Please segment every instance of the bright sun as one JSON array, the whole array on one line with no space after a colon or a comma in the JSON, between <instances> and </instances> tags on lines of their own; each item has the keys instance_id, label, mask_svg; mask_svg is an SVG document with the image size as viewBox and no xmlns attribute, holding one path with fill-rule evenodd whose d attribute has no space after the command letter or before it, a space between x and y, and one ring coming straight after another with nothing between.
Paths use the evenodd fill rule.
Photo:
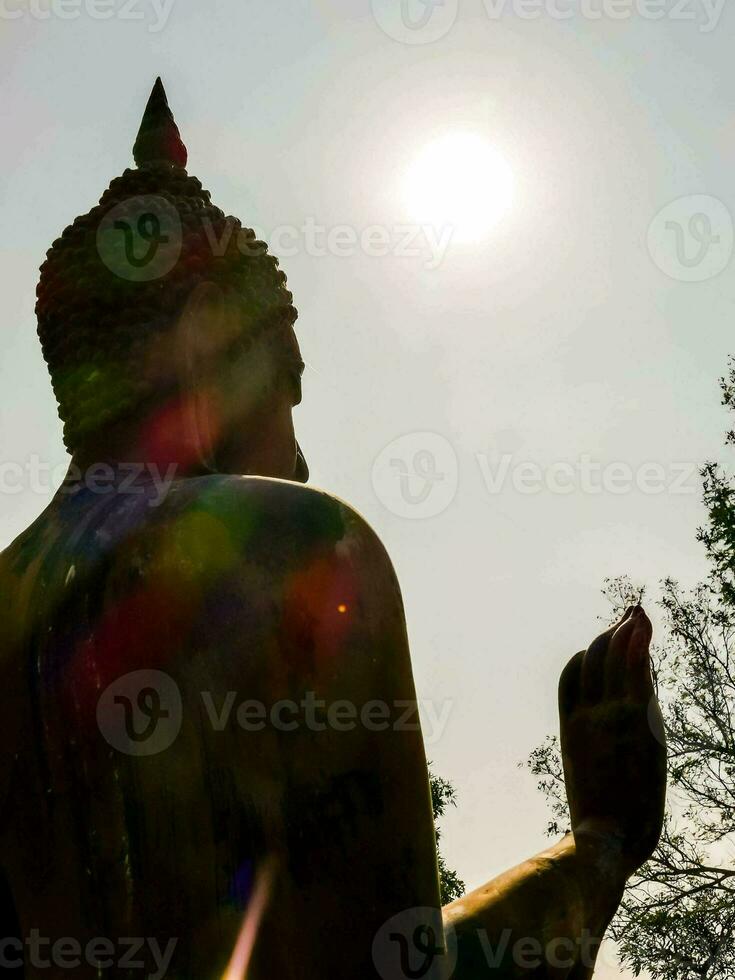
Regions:
<instances>
[{"instance_id":1,"label":"bright sun","mask_svg":"<svg viewBox=\"0 0 735 980\"><path fill-rule=\"evenodd\" d=\"M440 138L426 146L409 168L405 180L404 194L412 217L416 222L442 228L454 228L452 240L461 243L478 241L499 222L513 204L514 176L505 158L481 135L469 133L453 133Z\"/></svg>"}]
</instances>

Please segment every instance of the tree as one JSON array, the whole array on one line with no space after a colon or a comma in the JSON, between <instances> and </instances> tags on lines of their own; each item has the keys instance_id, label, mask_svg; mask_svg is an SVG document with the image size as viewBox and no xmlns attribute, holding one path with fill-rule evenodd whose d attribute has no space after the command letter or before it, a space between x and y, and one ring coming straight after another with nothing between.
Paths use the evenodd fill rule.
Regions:
<instances>
[{"instance_id":1,"label":"tree","mask_svg":"<svg viewBox=\"0 0 735 980\"><path fill-rule=\"evenodd\" d=\"M439 849L440 831L438 823L449 805L456 806L456 790L451 783L435 775L429 769L432 809L434 818L437 847L437 856L440 884L440 893L442 906L462 896L465 890L464 882L459 878L456 872L448 867Z\"/></svg>"},{"instance_id":2,"label":"tree","mask_svg":"<svg viewBox=\"0 0 735 980\"><path fill-rule=\"evenodd\" d=\"M709 572L706 580L687 593L672 578L663 581L659 603L664 615L663 639L656 649L658 691L662 703L669 754L669 807L661 841L652 859L631 879L610 933L619 943L621 962L637 975L645 970L656 980L727 980L735 977L735 483L711 462L702 469L707 524L697 533L708 558ZM532 753L527 763L552 808L548 830L553 836L569 828L558 739L551 737ZM606 581L603 591L612 604L614 619L630 603L640 601L644 592L624 577ZM728 377L722 381L723 403L735 411L735 361L730 362ZM735 445L735 431L729 432L728 443Z\"/></svg>"}]
</instances>

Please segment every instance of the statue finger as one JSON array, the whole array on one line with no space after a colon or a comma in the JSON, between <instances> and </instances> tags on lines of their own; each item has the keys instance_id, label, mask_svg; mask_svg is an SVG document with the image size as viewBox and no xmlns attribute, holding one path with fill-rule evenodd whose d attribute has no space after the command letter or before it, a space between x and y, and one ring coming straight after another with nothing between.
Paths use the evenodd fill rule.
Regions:
<instances>
[{"instance_id":1,"label":"statue finger","mask_svg":"<svg viewBox=\"0 0 735 980\"><path fill-rule=\"evenodd\" d=\"M653 626L642 608L635 619L635 624L627 646L626 656L628 681L628 693L633 700L642 704L648 704L655 693L650 654L650 644L653 633Z\"/></svg>"},{"instance_id":2,"label":"statue finger","mask_svg":"<svg viewBox=\"0 0 735 980\"><path fill-rule=\"evenodd\" d=\"M582 667L582 699L585 704L596 704L601 700L604 692L604 685L605 667L610 637L607 632L597 637L590 645L585 654Z\"/></svg>"},{"instance_id":3,"label":"statue finger","mask_svg":"<svg viewBox=\"0 0 735 980\"><path fill-rule=\"evenodd\" d=\"M629 619L632 614L634 607L629 607L618 622L597 637L590 645L585 655L582 672L582 688L583 700L589 704L597 703L604 697L606 686L606 677L608 666L610 643L614 635Z\"/></svg>"},{"instance_id":4,"label":"statue finger","mask_svg":"<svg viewBox=\"0 0 735 980\"><path fill-rule=\"evenodd\" d=\"M605 668L605 696L609 699L619 699L625 697L628 692L629 684L629 667L627 657L627 648L635 626L635 619L639 606L630 606L620 622L614 626L610 640Z\"/></svg>"},{"instance_id":5,"label":"statue finger","mask_svg":"<svg viewBox=\"0 0 735 980\"><path fill-rule=\"evenodd\" d=\"M577 707L581 698L581 672L585 651L579 651L569 662L562 673L559 685L559 707L561 715L568 715Z\"/></svg>"}]
</instances>

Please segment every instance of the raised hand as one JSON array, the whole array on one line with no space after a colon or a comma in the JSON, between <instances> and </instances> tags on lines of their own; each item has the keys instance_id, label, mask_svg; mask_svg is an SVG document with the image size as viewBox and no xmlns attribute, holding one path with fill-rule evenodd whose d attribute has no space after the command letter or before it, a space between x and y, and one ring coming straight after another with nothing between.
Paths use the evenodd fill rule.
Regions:
<instances>
[{"instance_id":1,"label":"raised hand","mask_svg":"<svg viewBox=\"0 0 735 980\"><path fill-rule=\"evenodd\" d=\"M594 870L619 877L622 883L651 856L660 836L663 821L666 787L666 752L662 718L654 690L649 653L652 626L642 607L629 607L621 621L595 639L587 650L575 655L562 674L559 693L562 752L572 827L580 857L591 862Z\"/></svg>"}]
</instances>

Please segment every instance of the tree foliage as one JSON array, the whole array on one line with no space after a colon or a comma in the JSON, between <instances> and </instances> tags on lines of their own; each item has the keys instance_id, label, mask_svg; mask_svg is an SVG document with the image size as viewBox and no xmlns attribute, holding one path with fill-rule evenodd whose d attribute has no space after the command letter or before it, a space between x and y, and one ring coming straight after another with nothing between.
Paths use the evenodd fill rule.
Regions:
<instances>
[{"instance_id":1,"label":"tree foliage","mask_svg":"<svg viewBox=\"0 0 735 980\"><path fill-rule=\"evenodd\" d=\"M441 904L445 905L462 896L465 890L464 882L459 878L456 872L448 867L439 848L440 832L439 821L446 811L448 806L456 806L456 790L450 782L436 775L430 769L429 773L432 808L434 818L437 847L437 859L439 872Z\"/></svg>"}]
</instances>

